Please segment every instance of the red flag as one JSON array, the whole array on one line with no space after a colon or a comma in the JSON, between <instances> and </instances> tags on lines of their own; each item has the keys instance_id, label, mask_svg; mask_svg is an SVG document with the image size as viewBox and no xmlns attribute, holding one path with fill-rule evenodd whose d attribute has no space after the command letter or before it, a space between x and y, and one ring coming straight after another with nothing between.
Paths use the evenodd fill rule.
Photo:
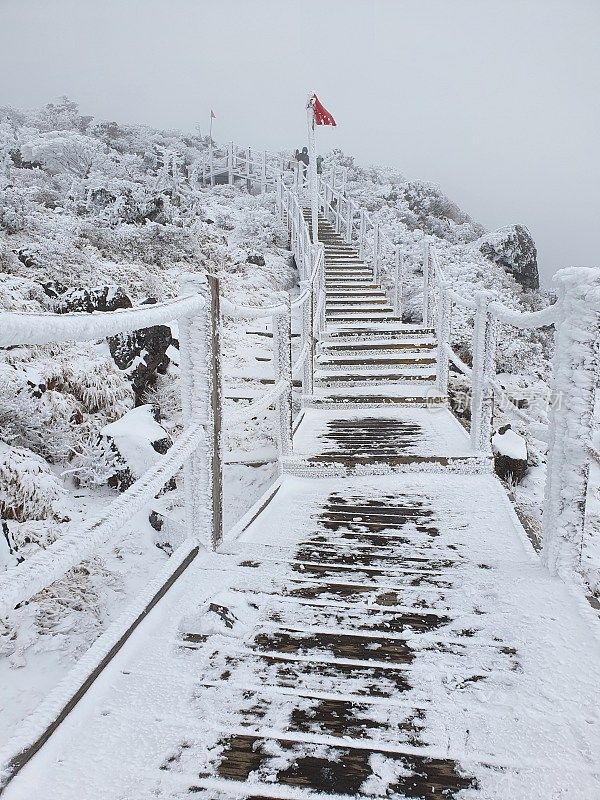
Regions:
<instances>
[{"instance_id":1,"label":"red flag","mask_svg":"<svg viewBox=\"0 0 600 800\"><path fill-rule=\"evenodd\" d=\"M313 108L315 125L325 125L336 126L335 120L331 114L321 103L315 93L311 98L310 102Z\"/></svg>"}]
</instances>

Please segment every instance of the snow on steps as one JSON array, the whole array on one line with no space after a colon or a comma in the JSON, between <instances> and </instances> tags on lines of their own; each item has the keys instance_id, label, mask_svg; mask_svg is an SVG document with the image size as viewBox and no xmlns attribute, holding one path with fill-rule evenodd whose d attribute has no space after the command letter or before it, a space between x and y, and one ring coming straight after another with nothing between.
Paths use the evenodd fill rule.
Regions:
<instances>
[{"instance_id":1,"label":"snow on steps","mask_svg":"<svg viewBox=\"0 0 600 800\"><path fill-rule=\"evenodd\" d=\"M284 476L234 530L220 553L202 553L141 627L134 645L123 650L45 747L6 792L6 800L32 800L32 786L44 786L45 796L60 800L197 796L210 800L286 798L292 800L366 800L373 797L454 798L466 797L588 800L598 795L598 718L588 699L600 694L599 649L567 588L549 577L537 561L494 475L420 474L312 479Z\"/></svg>"}]
</instances>

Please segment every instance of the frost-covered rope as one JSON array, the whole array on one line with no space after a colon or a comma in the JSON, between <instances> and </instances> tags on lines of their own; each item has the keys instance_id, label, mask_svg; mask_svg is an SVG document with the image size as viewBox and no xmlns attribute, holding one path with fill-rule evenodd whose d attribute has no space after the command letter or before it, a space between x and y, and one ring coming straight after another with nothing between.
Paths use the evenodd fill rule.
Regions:
<instances>
[{"instance_id":1,"label":"frost-covered rope","mask_svg":"<svg viewBox=\"0 0 600 800\"><path fill-rule=\"evenodd\" d=\"M455 304L468 309L475 311L478 305L472 300L464 297L448 287L446 287L445 292L451 299Z\"/></svg>"},{"instance_id":2,"label":"frost-covered rope","mask_svg":"<svg viewBox=\"0 0 600 800\"><path fill-rule=\"evenodd\" d=\"M548 426L537 421L518 407L512 399L508 397L504 388L496 379L491 385L497 397L498 404L503 412L511 414L520 421L527 425L532 436L540 441L549 443L549 435Z\"/></svg>"},{"instance_id":3,"label":"frost-covered rope","mask_svg":"<svg viewBox=\"0 0 600 800\"><path fill-rule=\"evenodd\" d=\"M252 402L246 406L236 408L235 411L226 414L225 420L228 425L232 426L246 419L253 417L258 413L267 409L274 404L287 389L287 383L283 378L275 383L273 387Z\"/></svg>"},{"instance_id":4,"label":"frost-covered rope","mask_svg":"<svg viewBox=\"0 0 600 800\"><path fill-rule=\"evenodd\" d=\"M551 325L557 321L558 315L558 304L550 305L540 311L532 312L521 312L510 308L499 302L493 301L488 307L491 314L502 323L508 324L523 329L528 329L541 327Z\"/></svg>"},{"instance_id":5,"label":"frost-covered rope","mask_svg":"<svg viewBox=\"0 0 600 800\"><path fill-rule=\"evenodd\" d=\"M237 305L225 298L221 298L220 303L222 312L232 318L241 319L253 319L270 316L279 316L285 314L287 310L287 306L283 304L261 307Z\"/></svg>"},{"instance_id":6,"label":"frost-covered rope","mask_svg":"<svg viewBox=\"0 0 600 800\"><path fill-rule=\"evenodd\" d=\"M181 434L167 453L137 481L99 514L21 564L7 571L0 579L0 616L6 615L18 604L28 600L48 586L63 577L68 571L93 555L102 544L114 538L123 525L155 497L199 446L205 436L202 424L194 424Z\"/></svg>"},{"instance_id":7,"label":"frost-covered rope","mask_svg":"<svg viewBox=\"0 0 600 800\"><path fill-rule=\"evenodd\" d=\"M310 287L306 287L299 296L294 299L291 303L292 308L296 308L302 306L310 298L311 292Z\"/></svg>"},{"instance_id":8,"label":"frost-covered rope","mask_svg":"<svg viewBox=\"0 0 600 800\"><path fill-rule=\"evenodd\" d=\"M471 378L473 372L472 368L467 365L455 352L448 344L444 348L451 363L464 375Z\"/></svg>"},{"instance_id":9,"label":"frost-covered rope","mask_svg":"<svg viewBox=\"0 0 600 800\"><path fill-rule=\"evenodd\" d=\"M30 344L44 344L71 341L86 341L99 339L125 332L163 324L179 318L198 313L206 303L201 295L192 295L155 304L107 312L53 314L55 313L0 312L0 347Z\"/></svg>"},{"instance_id":10,"label":"frost-covered rope","mask_svg":"<svg viewBox=\"0 0 600 800\"><path fill-rule=\"evenodd\" d=\"M310 342L306 341L303 346L301 351L297 359L292 368L292 375L294 376L298 374L304 363L308 355L310 347Z\"/></svg>"}]
</instances>

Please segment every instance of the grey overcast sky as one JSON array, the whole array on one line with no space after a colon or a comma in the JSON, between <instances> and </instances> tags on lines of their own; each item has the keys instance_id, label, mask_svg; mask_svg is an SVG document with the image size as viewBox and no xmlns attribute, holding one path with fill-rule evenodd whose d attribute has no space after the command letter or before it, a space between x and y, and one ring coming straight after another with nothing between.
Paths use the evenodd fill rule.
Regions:
<instances>
[{"instance_id":1,"label":"grey overcast sky","mask_svg":"<svg viewBox=\"0 0 600 800\"><path fill-rule=\"evenodd\" d=\"M270 149L303 145L306 93L314 89L338 121L338 128L319 130L321 150L339 146L363 164L390 164L409 176L433 181L488 229L515 222L527 224L536 239L543 280L563 265L600 265L598 234L600 207L600 0L183 0L0 0L0 104L34 108L64 94L79 102L82 111L101 118L146 123L159 127L207 130L210 107L217 114L213 137Z\"/></svg>"}]
</instances>

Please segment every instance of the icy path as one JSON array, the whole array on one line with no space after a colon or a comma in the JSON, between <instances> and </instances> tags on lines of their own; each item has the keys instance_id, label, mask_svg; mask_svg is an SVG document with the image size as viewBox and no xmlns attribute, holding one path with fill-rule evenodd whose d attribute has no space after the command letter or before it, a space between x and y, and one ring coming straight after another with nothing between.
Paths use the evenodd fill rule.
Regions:
<instances>
[{"instance_id":1,"label":"icy path","mask_svg":"<svg viewBox=\"0 0 600 800\"><path fill-rule=\"evenodd\" d=\"M319 351L316 388L298 420L293 456L285 461L283 476L216 553L200 555L155 608L57 731L6 789L5 800L27 800L41 796L59 800L173 800L191 795L211 800L287 798L291 800L391 798L517 800L593 800L600 796L600 641L588 606L542 568L488 460L471 451L469 440L431 381L437 367L433 331L397 321L363 265L325 225L328 326ZM361 303L362 283L369 285L369 304ZM359 278L346 280L344 270L359 271Z\"/></svg>"},{"instance_id":2,"label":"icy path","mask_svg":"<svg viewBox=\"0 0 600 800\"><path fill-rule=\"evenodd\" d=\"M336 479L283 478L277 495L226 554L202 555L167 596L51 740L6 790L6 800L30 800L44 786L44 795L57 800L176 798L192 789L202 797L310 797L309 790L347 797L458 797L590 800L600 794L600 722L593 698L600 696L600 649L575 600L560 582L551 580L539 564L494 476L414 475Z\"/></svg>"}]
</instances>

